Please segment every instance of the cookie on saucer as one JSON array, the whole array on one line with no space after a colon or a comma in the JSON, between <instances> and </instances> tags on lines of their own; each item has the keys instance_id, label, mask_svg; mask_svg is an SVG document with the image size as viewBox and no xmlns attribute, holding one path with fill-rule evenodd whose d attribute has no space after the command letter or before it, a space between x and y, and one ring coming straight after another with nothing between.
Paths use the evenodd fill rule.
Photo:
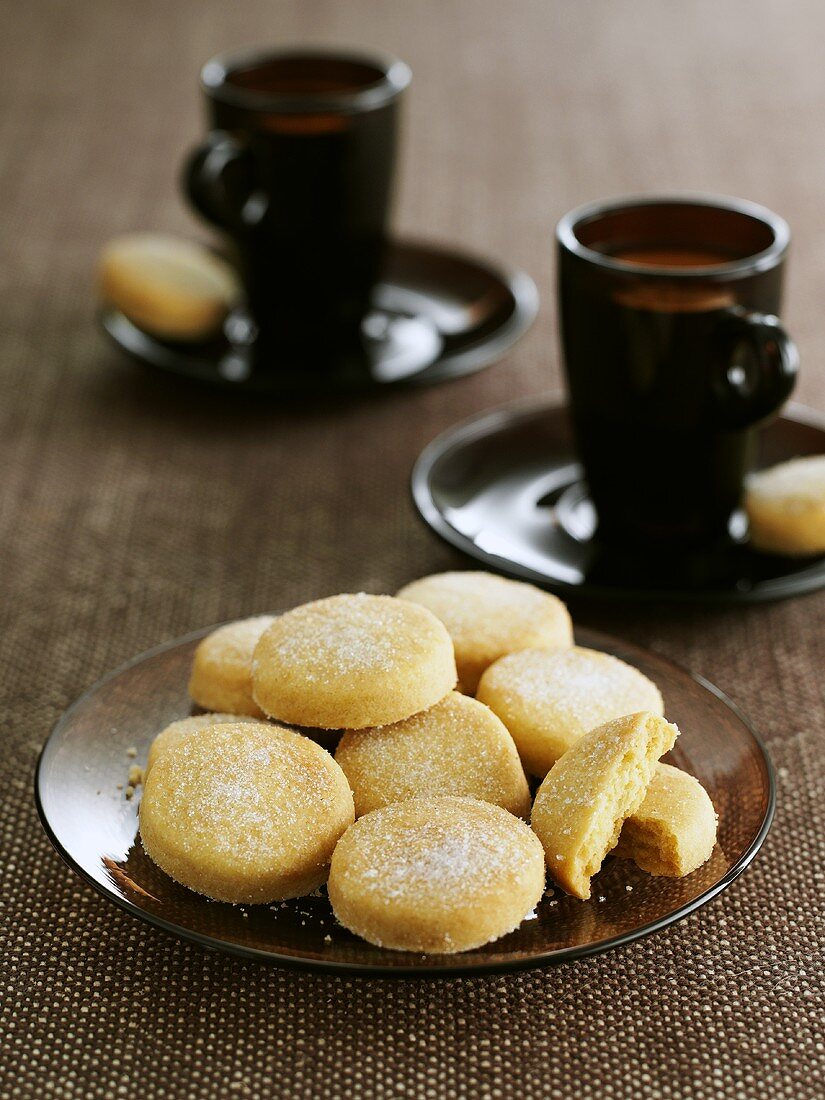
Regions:
<instances>
[{"instance_id":1,"label":"cookie on saucer","mask_svg":"<svg viewBox=\"0 0 825 1100\"><path fill-rule=\"evenodd\" d=\"M99 276L101 294L105 302L119 310L138 327L163 339L186 341L200 341L213 335L220 327L230 308L240 297L240 282L233 268L207 248L195 242L161 234L141 232L118 237L107 244L101 254Z\"/></svg>"},{"instance_id":2,"label":"cookie on saucer","mask_svg":"<svg viewBox=\"0 0 825 1100\"><path fill-rule=\"evenodd\" d=\"M347 830L334 851L327 888L335 916L346 928L375 945L396 950L432 953L456 953L478 947L513 931L538 903L544 890L545 871L541 844L526 824L496 805L471 799L446 797L414 799L368 813Z\"/></svg>"},{"instance_id":3,"label":"cookie on saucer","mask_svg":"<svg viewBox=\"0 0 825 1100\"><path fill-rule=\"evenodd\" d=\"M199 644L195 652L188 692L195 703L207 710L263 718L264 714L252 696L252 658L254 650L261 636L274 620L273 616L261 615L225 624L206 636Z\"/></svg>"},{"instance_id":4,"label":"cookie on saucer","mask_svg":"<svg viewBox=\"0 0 825 1100\"><path fill-rule=\"evenodd\" d=\"M644 799L660 757L671 749L679 732L676 726L649 712L640 712L610 721L587 733L554 764L537 791L530 824L543 846L550 876L566 892L584 900L591 896L590 880L599 870L605 857L616 845L624 822L639 809Z\"/></svg>"},{"instance_id":5,"label":"cookie on saucer","mask_svg":"<svg viewBox=\"0 0 825 1100\"><path fill-rule=\"evenodd\" d=\"M353 793L357 817L388 805L417 797L448 795L465 796L497 804L519 817L529 817L531 801L528 785L514 742L502 722L484 704L453 691L431 708L395 724L344 733L334 756L346 775Z\"/></svg>"},{"instance_id":6,"label":"cookie on saucer","mask_svg":"<svg viewBox=\"0 0 825 1100\"><path fill-rule=\"evenodd\" d=\"M352 796L343 772L326 751L300 734L277 726L234 722L192 732L157 757L146 779L139 815L142 844L149 857L177 882L212 899L237 903L264 903L307 894L325 881L335 845L355 818Z\"/></svg>"},{"instance_id":7,"label":"cookie on saucer","mask_svg":"<svg viewBox=\"0 0 825 1100\"><path fill-rule=\"evenodd\" d=\"M642 869L655 876L683 877L693 872L710 858L716 842L717 817L709 795L696 778L672 766L660 763L655 770L643 801L639 807L624 823L614 855L631 859Z\"/></svg>"},{"instance_id":8,"label":"cookie on saucer","mask_svg":"<svg viewBox=\"0 0 825 1100\"><path fill-rule=\"evenodd\" d=\"M457 683L453 644L443 624L427 609L394 597L363 594L342 594L302 605L276 618L260 638L253 656L253 698L265 715L290 724L328 729L358 729L398 722L434 705L446 696Z\"/></svg>"},{"instance_id":9,"label":"cookie on saucer","mask_svg":"<svg viewBox=\"0 0 825 1100\"><path fill-rule=\"evenodd\" d=\"M751 539L754 546L763 551L791 556L803 556L825 553L825 455L812 455L791 460L753 474L748 481L745 498L745 506L750 524Z\"/></svg>"}]
</instances>

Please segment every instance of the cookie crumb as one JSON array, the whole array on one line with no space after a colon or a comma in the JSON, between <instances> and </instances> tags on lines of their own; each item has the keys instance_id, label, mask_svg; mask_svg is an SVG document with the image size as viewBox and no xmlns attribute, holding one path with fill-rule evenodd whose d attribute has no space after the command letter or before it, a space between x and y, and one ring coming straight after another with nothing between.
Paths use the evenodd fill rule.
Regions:
<instances>
[{"instance_id":1,"label":"cookie crumb","mask_svg":"<svg viewBox=\"0 0 825 1100\"><path fill-rule=\"evenodd\" d=\"M126 753L127 757L132 758L136 758L137 754L137 750L135 746L130 746L132 747L127 748Z\"/></svg>"},{"instance_id":2,"label":"cookie crumb","mask_svg":"<svg viewBox=\"0 0 825 1100\"><path fill-rule=\"evenodd\" d=\"M631 885L626 885L625 888L626 892L628 892L628 893L633 891L633 886Z\"/></svg>"},{"instance_id":3,"label":"cookie crumb","mask_svg":"<svg viewBox=\"0 0 825 1100\"><path fill-rule=\"evenodd\" d=\"M131 786L135 788L143 784L144 776L144 769L138 765L134 764L130 766L128 774L128 781Z\"/></svg>"},{"instance_id":4,"label":"cookie crumb","mask_svg":"<svg viewBox=\"0 0 825 1100\"><path fill-rule=\"evenodd\" d=\"M329 933L324 936L324 943L331 944L332 942L332 937Z\"/></svg>"},{"instance_id":5,"label":"cookie crumb","mask_svg":"<svg viewBox=\"0 0 825 1100\"><path fill-rule=\"evenodd\" d=\"M124 794L127 800L131 800L135 793L135 788L130 785L126 787Z\"/></svg>"},{"instance_id":6,"label":"cookie crumb","mask_svg":"<svg viewBox=\"0 0 825 1100\"><path fill-rule=\"evenodd\" d=\"M598 898L598 903L602 903L606 901L606 897L604 895L600 895Z\"/></svg>"}]
</instances>

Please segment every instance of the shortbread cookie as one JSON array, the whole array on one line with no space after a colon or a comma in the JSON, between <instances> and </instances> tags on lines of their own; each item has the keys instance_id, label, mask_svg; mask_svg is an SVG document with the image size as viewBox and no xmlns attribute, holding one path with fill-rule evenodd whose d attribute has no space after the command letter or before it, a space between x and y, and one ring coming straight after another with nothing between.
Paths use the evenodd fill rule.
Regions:
<instances>
[{"instance_id":1,"label":"shortbread cookie","mask_svg":"<svg viewBox=\"0 0 825 1100\"><path fill-rule=\"evenodd\" d=\"M147 778L140 810L140 831L145 851L173 879L195 891L217 900L239 903L264 903L307 894L325 881L334 846L354 819L353 801L345 776L332 757L315 743L293 731L275 726L234 722L192 732L156 759Z\"/></svg>"},{"instance_id":2,"label":"shortbread cookie","mask_svg":"<svg viewBox=\"0 0 825 1100\"><path fill-rule=\"evenodd\" d=\"M362 594L339 595L305 604L278 617L264 633L255 650L253 664L253 697L268 716L293 724L328 729L357 729L400 721L439 702L457 683L453 646L444 625L427 609L394 597Z\"/></svg>"},{"instance_id":3,"label":"shortbread cookie","mask_svg":"<svg viewBox=\"0 0 825 1100\"><path fill-rule=\"evenodd\" d=\"M257 723L269 726L263 719L257 719L251 716L235 715L228 713L210 713L201 715L191 716L174 721L163 729L154 739L150 747L145 771L147 775L161 753L166 752L190 733L205 730L219 724L236 723L252 724Z\"/></svg>"},{"instance_id":4,"label":"shortbread cookie","mask_svg":"<svg viewBox=\"0 0 825 1100\"><path fill-rule=\"evenodd\" d=\"M454 643L459 681L462 691L474 695L481 675L489 665L506 654L529 648L559 649L572 645L573 635L570 615L561 600L530 585L484 572L467 571L436 574L413 582L400 590L398 596L429 608L445 625Z\"/></svg>"},{"instance_id":5,"label":"shortbread cookie","mask_svg":"<svg viewBox=\"0 0 825 1100\"><path fill-rule=\"evenodd\" d=\"M660 763L655 770L643 802L635 812L625 821L614 853L618 856L631 859L642 869L656 876L682 877L694 871L710 858L716 841L717 817L710 797L696 778L674 767Z\"/></svg>"},{"instance_id":6,"label":"shortbread cookie","mask_svg":"<svg viewBox=\"0 0 825 1100\"><path fill-rule=\"evenodd\" d=\"M550 875L566 892L582 899L590 898L590 879L599 869L605 857L616 846L623 824L641 805L660 757L672 748L679 731L676 726L649 712L641 712L612 720L589 732L561 757L548 773L537 793L530 823L543 846Z\"/></svg>"},{"instance_id":7,"label":"shortbread cookie","mask_svg":"<svg viewBox=\"0 0 825 1100\"><path fill-rule=\"evenodd\" d=\"M446 797L409 800L373 812L359 819L345 834L333 854L328 889L335 917L351 931L379 947L417 952L454 953L475 948L513 931L542 898L545 877L542 847L527 825L496 805L471 799Z\"/></svg>"},{"instance_id":8,"label":"shortbread cookie","mask_svg":"<svg viewBox=\"0 0 825 1100\"><path fill-rule=\"evenodd\" d=\"M334 756L347 777L353 792L357 817L387 805L417 797L449 795L466 796L500 805L517 816L529 817L531 802L529 788L516 748L507 729L489 709L472 698L453 692L431 708L396 724L344 733Z\"/></svg>"},{"instance_id":9,"label":"shortbread cookie","mask_svg":"<svg viewBox=\"0 0 825 1100\"><path fill-rule=\"evenodd\" d=\"M195 652L189 687L190 696L200 706L208 710L263 718L263 712L252 697L252 658L254 650L262 634L274 621L274 616L264 615L229 623L212 632L201 641Z\"/></svg>"},{"instance_id":10,"label":"shortbread cookie","mask_svg":"<svg viewBox=\"0 0 825 1100\"><path fill-rule=\"evenodd\" d=\"M825 553L825 455L812 455L785 462L752 475L746 488L745 505L750 523L751 540L757 549L780 554L798 556Z\"/></svg>"},{"instance_id":11,"label":"shortbread cookie","mask_svg":"<svg viewBox=\"0 0 825 1100\"><path fill-rule=\"evenodd\" d=\"M99 278L101 294L106 302L118 309L138 327L157 336L174 340L195 341L209 337L220 327L228 311L241 295L238 275L228 264L202 245L186 240L154 233L135 233L114 239L106 245L101 254Z\"/></svg>"},{"instance_id":12,"label":"shortbread cookie","mask_svg":"<svg viewBox=\"0 0 825 1100\"><path fill-rule=\"evenodd\" d=\"M579 646L555 652L533 649L506 656L491 666L482 677L477 696L501 718L513 737L526 770L542 778L557 760L588 731L611 719L642 710L661 715L665 711L659 689L637 669L608 654Z\"/></svg>"}]
</instances>

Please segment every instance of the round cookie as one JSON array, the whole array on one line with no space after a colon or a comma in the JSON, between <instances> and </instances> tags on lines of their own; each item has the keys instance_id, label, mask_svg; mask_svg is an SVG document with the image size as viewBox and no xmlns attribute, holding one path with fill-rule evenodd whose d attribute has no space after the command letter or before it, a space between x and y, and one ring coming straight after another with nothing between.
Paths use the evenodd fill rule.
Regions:
<instances>
[{"instance_id":1,"label":"round cookie","mask_svg":"<svg viewBox=\"0 0 825 1100\"><path fill-rule=\"evenodd\" d=\"M108 243L101 252L99 276L101 294L106 302L118 309L138 327L161 338L196 341L210 336L219 328L231 307L240 296L240 284L237 274L226 262L198 243L160 234L142 232L119 237Z\"/></svg>"},{"instance_id":2,"label":"round cookie","mask_svg":"<svg viewBox=\"0 0 825 1100\"><path fill-rule=\"evenodd\" d=\"M745 506L749 519L752 544L763 551L793 556L801 556L825 553L825 455L812 455L785 462L752 475L747 484Z\"/></svg>"},{"instance_id":3,"label":"round cookie","mask_svg":"<svg viewBox=\"0 0 825 1100\"><path fill-rule=\"evenodd\" d=\"M227 713L209 713L201 715L191 716L174 721L164 728L154 739L149 750L145 772L147 774L158 758L160 754L167 751L192 732L205 730L219 724L236 723L251 724L258 723L269 726L263 719L257 719L251 716L235 715Z\"/></svg>"},{"instance_id":4,"label":"round cookie","mask_svg":"<svg viewBox=\"0 0 825 1100\"><path fill-rule=\"evenodd\" d=\"M611 655L580 646L554 652L534 649L506 656L490 667L481 679L477 697L499 716L512 735L526 770L542 778L557 760L588 731L612 719L643 710L659 715L665 713L662 698L657 687L638 670Z\"/></svg>"},{"instance_id":5,"label":"round cookie","mask_svg":"<svg viewBox=\"0 0 825 1100\"><path fill-rule=\"evenodd\" d=\"M264 903L307 894L325 881L334 847L354 818L353 799L342 770L320 746L293 731L263 724L231 723L192 732L156 759L147 778L139 813L142 844L150 858L176 881L212 899L237 903Z\"/></svg>"},{"instance_id":6,"label":"round cookie","mask_svg":"<svg viewBox=\"0 0 825 1100\"><path fill-rule=\"evenodd\" d=\"M225 624L206 636L196 648L188 691L195 703L207 710L263 718L264 714L252 697L252 659L255 648L262 634L274 621L274 616L264 615Z\"/></svg>"},{"instance_id":7,"label":"round cookie","mask_svg":"<svg viewBox=\"0 0 825 1100\"><path fill-rule=\"evenodd\" d=\"M541 844L526 824L496 805L471 799L444 797L415 799L377 810L359 819L344 835L333 854L328 885L329 896L336 918L351 931L379 947L418 952L453 953L473 949L513 931L540 900L544 889L544 858Z\"/></svg>"},{"instance_id":8,"label":"round cookie","mask_svg":"<svg viewBox=\"0 0 825 1100\"><path fill-rule=\"evenodd\" d=\"M352 788L357 817L385 806L413 798L447 795L465 796L499 805L517 816L529 817L531 801L528 785L516 748L508 731L492 711L472 698L453 692L434 706L401 722L376 728L345 732L334 755Z\"/></svg>"},{"instance_id":9,"label":"round cookie","mask_svg":"<svg viewBox=\"0 0 825 1100\"><path fill-rule=\"evenodd\" d=\"M404 600L362 593L335 596L305 604L278 617L264 633L255 649L253 663L253 698L266 715L292 724L330 729L357 729L400 721L439 702L457 683L453 646L446 629L430 611Z\"/></svg>"},{"instance_id":10,"label":"round cookie","mask_svg":"<svg viewBox=\"0 0 825 1100\"><path fill-rule=\"evenodd\" d=\"M464 693L474 694L482 674L489 665L504 655L528 648L560 649L573 645L572 623L566 607L558 598L531 585L481 571L463 571L432 575L413 582L400 590L397 597L426 606L444 623L454 643L459 682Z\"/></svg>"}]
</instances>

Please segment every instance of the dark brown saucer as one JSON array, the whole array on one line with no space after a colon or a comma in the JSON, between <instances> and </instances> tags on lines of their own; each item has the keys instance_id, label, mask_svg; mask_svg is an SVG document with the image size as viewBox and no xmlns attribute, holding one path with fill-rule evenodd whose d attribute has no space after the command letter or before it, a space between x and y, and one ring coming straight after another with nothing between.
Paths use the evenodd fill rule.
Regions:
<instances>
[{"instance_id":1,"label":"dark brown saucer","mask_svg":"<svg viewBox=\"0 0 825 1100\"><path fill-rule=\"evenodd\" d=\"M594 536L595 520L577 458L567 409L533 399L487 411L449 429L424 448L412 472L412 497L425 522L442 538L489 568L537 583L562 595L726 604L767 601L815 590L825 585L825 555L798 559L757 552L747 541L747 523L743 514L734 517L731 544L711 554L680 557L675 554L646 556L636 547L601 547ZM825 453L825 424L815 413L800 406L790 406L786 413L761 429L755 465L758 469L804 454Z\"/></svg>"},{"instance_id":2,"label":"dark brown saucer","mask_svg":"<svg viewBox=\"0 0 825 1100\"><path fill-rule=\"evenodd\" d=\"M278 363L277 369L256 360L253 331L242 314L231 315L220 338L200 344L166 341L144 332L115 309L103 309L99 322L115 344L141 364L196 381L249 392L270 393L300 392L320 386L333 390L380 389L402 384L434 384L477 372L500 358L532 324L538 308L538 291L529 276L517 270L426 244L396 243L390 246L384 278L376 290L373 313L364 321L362 349L355 355L342 356L340 362L309 365L307 361Z\"/></svg>"},{"instance_id":3,"label":"dark brown saucer","mask_svg":"<svg viewBox=\"0 0 825 1100\"><path fill-rule=\"evenodd\" d=\"M588 955L626 944L684 917L728 887L752 860L769 830L774 808L774 774L764 746L734 705L714 686L653 653L590 631L579 631L577 641L629 660L659 684L669 716L683 732L669 760L697 776L710 793L719 815L719 841L710 862L685 879L652 878L625 860L609 859L594 881L593 899L585 903L550 890L538 907L535 917L501 940L458 956L427 956L383 950L358 939L336 923L325 894L268 906L240 907L210 901L174 883L143 854L137 833L138 796L129 802L118 785L125 786L133 747L142 765L154 734L169 722L191 712L186 686L194 648L204 631L141 655L91 688L61 718L42 751L35 779L35 795L43 827L65 861L98 891L137 918L204 946L290 967L375 976L462 975L539 966Z\"/></svg>"}]
</instances>

